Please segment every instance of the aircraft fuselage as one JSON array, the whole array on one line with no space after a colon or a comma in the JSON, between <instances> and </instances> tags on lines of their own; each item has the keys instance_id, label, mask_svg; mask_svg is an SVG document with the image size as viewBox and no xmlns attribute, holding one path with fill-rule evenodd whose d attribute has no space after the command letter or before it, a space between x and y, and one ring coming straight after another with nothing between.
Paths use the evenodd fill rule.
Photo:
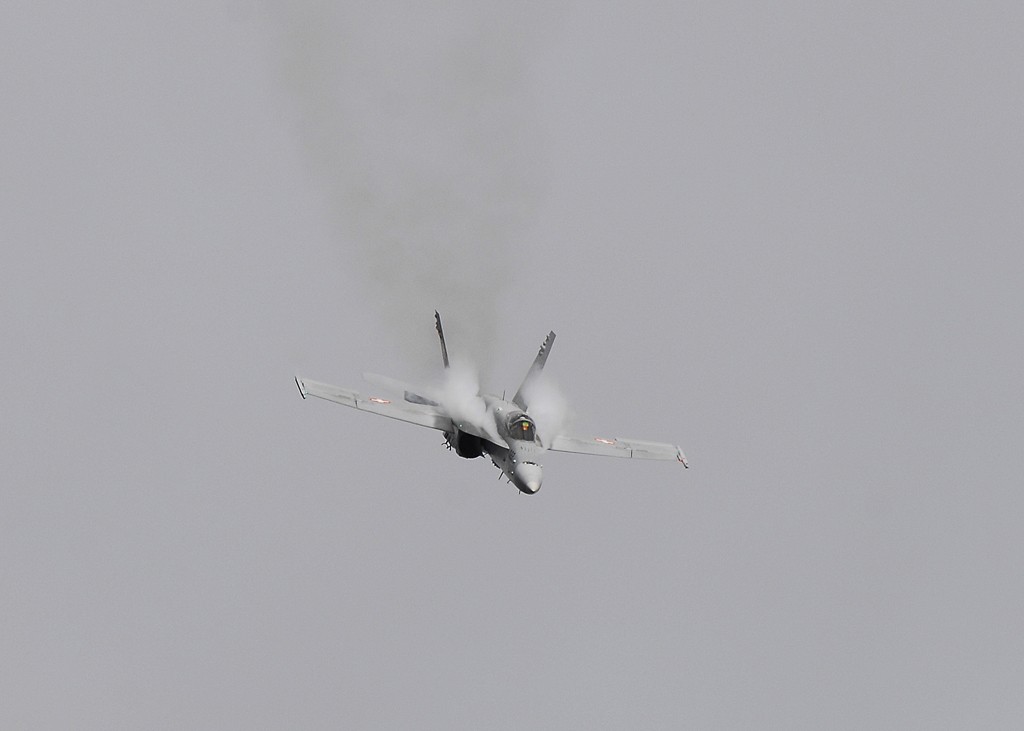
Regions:
<instances>
[{"instance_id":1,"label":"aircraft fuselage","mask_svg":"<svg viewBox=\"0 0 1024 731\"><path fill-rule=\"evenodd\" d=\"M538 440L535 425L531 417L516 404L493 396L484 395L483 399L487 412L487 420L494 425L493 433L499 440L479 439L479 449L487 454L494 463L517 489L526 494L534 494L540 489L543 477L540 459L545 450ZM448 435L448 443L455 447L458 454L465 457L480 456L472 437L460 431L453 435Z\"/></svg>"}]
</instances>

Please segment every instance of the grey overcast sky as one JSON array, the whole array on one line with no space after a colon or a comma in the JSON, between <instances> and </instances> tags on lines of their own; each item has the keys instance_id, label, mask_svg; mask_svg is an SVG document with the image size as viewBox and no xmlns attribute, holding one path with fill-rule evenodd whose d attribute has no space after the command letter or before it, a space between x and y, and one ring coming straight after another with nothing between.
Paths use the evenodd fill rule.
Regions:
<instances>
[{"instance_id":1,"label":"grey overcast sky","mask_svg":"<svg viewBox=\"0 0 1024 731\"><path fill-rule=\"evenodd\" d=\"M379 3L60 3L6 2L0 24L0 327L3 379L0 400L0 727L28 729L479 728L1009 728L1024 725L1024 506L1020 460L1024 435L1024 7L1019 2ZM437 433L298 397L293 373L360 388L364 369L417 381L438 367L433 308L445 313L450 349L476 359L491 389L515 388L549 328L559 335L548 367L573 407L576 431L680 442L694 467L548 454L542 492L521 497L486 464L445 453Z\"/></svg>"}]
</instances>

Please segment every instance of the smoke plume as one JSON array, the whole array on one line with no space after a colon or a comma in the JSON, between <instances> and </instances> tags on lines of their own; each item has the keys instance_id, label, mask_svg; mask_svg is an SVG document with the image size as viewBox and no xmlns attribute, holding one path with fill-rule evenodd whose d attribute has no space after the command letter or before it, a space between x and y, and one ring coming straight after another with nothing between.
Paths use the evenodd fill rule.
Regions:
<instances>
[{"instance_id":1,"label":"smoke plume","mask_svg":"<svg viewBox=\"0 0 1024 731\"><path fill-rule=\"evenodd\" d=\"M509 288L516 272L515 250L537 200L536 181L541 157L530 95L529 57L537 35L521 15L503 4L461 2L441 4L339 4L302 2L283 5L278 11L285 84L297 110L297 131L308 165L320 184L338 241L338 266L354 265L365 287L368 307L389 326L400 345L415 343L432 310L461 314L477 357L487 365L492 355L490 342L499 328L497 313L509 307Z\"/></svg>"}]
</instances>

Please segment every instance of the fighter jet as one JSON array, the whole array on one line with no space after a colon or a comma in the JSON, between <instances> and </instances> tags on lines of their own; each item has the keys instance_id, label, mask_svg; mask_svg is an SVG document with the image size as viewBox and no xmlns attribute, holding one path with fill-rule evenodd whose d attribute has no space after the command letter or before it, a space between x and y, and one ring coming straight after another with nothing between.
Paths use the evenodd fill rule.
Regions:
<instances>
[{"instance_id":1,"label":"fighter jet","mask_svg":"<svg viewBox=\"0 0 1024 731\"><path fill-rule=\"evenodd\" d=\"M368 374L367 378L401 393L401 398L367 397L348 389L296 377L296 384L302 397L313 396L358 409L441 431L447 447L463 458L489 457L494 464L520 492L531 495L537 493L542 483L542 456L547 451L566 452L638 459L675 460L689 467L681 448L672 444L617 438L571 436L561 433L543 434L531 413L531 400L555 339L555 332L549 332L525 378L511 401L490 394L453 392L450 388L431 391L410 388L398 381ZM436 330L439 337L444 368L448 371L451 367L439 314L435 311Z\"/></svg>"}]
</instances>

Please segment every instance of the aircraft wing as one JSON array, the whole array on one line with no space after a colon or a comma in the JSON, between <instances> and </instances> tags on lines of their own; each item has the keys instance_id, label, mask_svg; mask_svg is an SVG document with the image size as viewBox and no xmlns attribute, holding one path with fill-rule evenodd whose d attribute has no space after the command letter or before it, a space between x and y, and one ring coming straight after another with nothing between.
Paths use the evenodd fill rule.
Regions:
<instances>
[{"instance_id":1,"label":"aircraft wing","mask_svg":"<svg viewBox=\"0 0 1024 731\"><path fill-rule=\"evenodd\" d=\"M638 459L656 459L665 460L676 459L688 468L685 456L679 447L671 444L628 439L600 438L602 437L587 438L559 435L552 440L547 449L556 451Z\"/></svg>"},{"instance_id":2,"label":"aircraft wing","mask_svg":"<svg viewBox=\"0 0 1024 731\"><path fill-rule=\"evenodd\" d=\"M397 401L374 397L366 397L352 390L296 377L295 381L303 398L313 396L364 411L443 431L451 431L453 427L452 420L440 406Z\"/></svg>"}]
</instances>

